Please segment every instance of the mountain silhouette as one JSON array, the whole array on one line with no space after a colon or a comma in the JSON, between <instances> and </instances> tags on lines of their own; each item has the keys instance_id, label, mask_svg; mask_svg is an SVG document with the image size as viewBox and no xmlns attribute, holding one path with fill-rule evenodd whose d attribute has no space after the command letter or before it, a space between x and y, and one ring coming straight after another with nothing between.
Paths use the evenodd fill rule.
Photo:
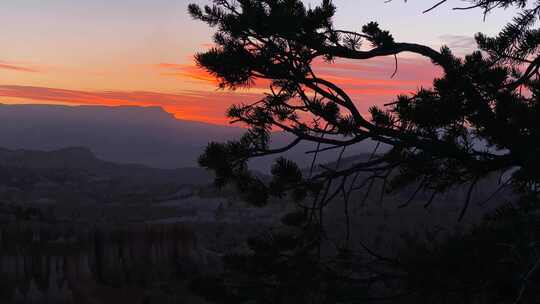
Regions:
<instances>
[{"instance_id":1,"label":"mountain silhouette","mask_svg":"<svg viewBox=\"0 0 540 304\"><path fill-rule=\"evenodd\" d=\"M197 166L197 159L209 141L221 142L239 138L246 130L238 127L217 125L177 119L171 114L158 107L122 106L75 106L53 105L0 105L0 146L9 149L37 150L44 151L58 150L73 147L86 147L100 159L118 163L134 163L156 168L170 169ZM303 166L309 166L313 156L304 153L315 148L312 144L302 143L283 155ZM263 157L249 162L253 169L263 172L268 172L272 163L273 157ZM274 133L271 145L277 147L285 145L292 141L292 137L284 133ZM357 147L349 149L345 154L368 153L373 149L373 143L365 142ZM317 156L320 163L335 161L335 154L332 150Z\"/></svg>"},{"instance_id":2,"label":"mountain silhouette","mask_svg":"<svg viewBox=\"0 0 540 304\"><path fill-rule=\"evenodd\" d=\"M161 169L148 167L144 165L134 164L121 164L102 160L95 156L88 148L80 147L72 147L58 150L48 151L26 150L11 150L0 147L0 168L21 169L31 172L73 172L87 176L91 176L109 179L122 179L139 182L146 184L158 184L173 183L187 185L203 185L212 183L213 176L211 173L201 168L189 167L174 169Z\"/></svg>"},{"instance_id":3,"label":"mountain silhouette","mask_svg":"<svg viewBox=\"0 0 540 304\"><path fill-rule=\"evenodd\" d=\"M196 122L179 120L159 107L147 107L125 106L116 107L96 106L24 105L0 105L0 146L11 149L54 150L70 147L87 147L101 159L122 163L137 163L158 168L196 167L196 160L204 147L210 140L225 140L238 137L243 131L238 128L226 127Z\"/></svg>"}]
</instances>

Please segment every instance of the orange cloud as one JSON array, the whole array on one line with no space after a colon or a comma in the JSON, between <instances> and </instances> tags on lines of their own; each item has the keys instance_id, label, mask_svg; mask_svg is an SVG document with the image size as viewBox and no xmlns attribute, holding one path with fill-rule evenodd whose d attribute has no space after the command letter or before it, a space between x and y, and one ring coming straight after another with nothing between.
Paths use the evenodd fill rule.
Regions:
<instances>
[{"instance_id":1,"label":"orange cloud","mask_svg":"<svg viewBox=\"0 0 540 304\"><path fill-rule=\"evenodd\" d=\"M189 80L206 83L214 86L218 86L218 80L204 69L197 66L193 63L189 64L163 63L155 64L155 67L162 70L166 70L168 72L162 72L161 75L166 76L178 77L180 79L185 80L183 81ZM271 82L267 80L259 79L247 89L267 89L270 83Z\"/></svg>"},{"instance_id":2,"label":"orange cloud","mask_svg":"<svg viewBox=\"0 0 540 304\"><path fill-rule=\"evenodd\" d=\"M262 93L268 89L268 81L257 81L250 90L224 91L208 89L203 89L170 93L146 91L93 91L17 85L0 85L0 96L4 98L6 102L29 102L98 105L125 105L160 106L180 119L196 120L206 122L224 124L229 123L224 114L226 109L232 104L241 102L250 103L259 99ZM363 61L341 60L329 63L323 62L315 62L314 67L315 73L320 77L330 80L345 90L353 99L361 112L366 112L370 106L383 104L393 100L396 95L414 92L417 88L431 86L433 78L440 75L441 71L432 65L429 61L417 58L403 58L398 61L398 72L392 79L391 76L395 68L394 58L379 58L379 59ZM217 83L215 78L193 64L160 63L152 67L160 71L162 75L178 77L182 81L194 81L207 83L213 89ZM34 71L31 69L21 67L23 71ZM13 70L13 66L8 64L9 68ZM5 63L0 62L0 68Z\"/></svg>"},{"instance_id":3,"label":"orange cloud","mask_svg":"<svg viewBox=\"0 0 540 304\"><path fill-rule=\"evenodd\" d=\"M187 64L165 63L160 63L155 65L155 67L163 71L160 75L167 76L186 78L206 82L211 83L217 85L217 79L211 75L203 69L198 67L194 64Z\"/></svg>"},{"instance_id":4,"label":"orange cloud","mask_svg":"<svg viewBox=\"0 0 540 304\"><path fill-rule=\"evenodd\" d=\"M0 61L0 70L6 70L22 72L26 72L35 73L39 72L39 70L34 68L18 65L17 64Z\"/></svg>"},{"instance_id":5,"label":"orange cloud","mask_svg":"<svg viewBox=\"0 0 540 304\"><path fill-rule=\"evenodd\" d=\"M434 78L438 77L442 74L442 70L438 67L433 65L430 61L420 57L398 57L397 72L395 60L392 56L368 60L345 60L341 59L331 62L318 61L314 63L314 71L320 77L331 81L346 91L353 99L359 108L361 112L367 112L370 106L383 104L393 100L398 94L408 94L414 92L421 87L431 87Z\"/></svg>"},{"instance_id":6,"label":"orange cloud","mask_svg":"<svg viewBox=\"0 0 540 304\"><path fill-rule=\"evenodd\" d=\"M366 60L337 60L332 62L316 61L313 66L316 74L320 77L331 81L344 89L352 95L362 94L375 95L379 94L385 96L411 92L420 87L430 87L434 78L441 75L442 70L424 58L412 57L398 58L397 72L394 57L389 57ZM197 67L194 63L188 64L160 63L155 66L165 71L162 75L179 77L183 79L189 79L208 83L214 85L218 84L216 79L202 68ZM269 82L265 80L259 80L251 87L258 89L267 89Z\"/></svg>"},{"instance_id":7,"label":"orange cloud","mask_svg":"<svg viewBox=\"0 0 540 304\"><path fill-rule=\"evenodd\" d=\"M112 106L121 105L160 106L180 119L194 120L212 123L226 124L228 121L224 114L226 109L233 103L252 102L261 97L257 94L233 92L197 91L187 91L177 94L141 91L88 91L41 87L10 85L0 85L0 97L14 98L18 101L33 101L53 103L60 103L78 105L108 105Z\"/></svg>"}]
</instances>

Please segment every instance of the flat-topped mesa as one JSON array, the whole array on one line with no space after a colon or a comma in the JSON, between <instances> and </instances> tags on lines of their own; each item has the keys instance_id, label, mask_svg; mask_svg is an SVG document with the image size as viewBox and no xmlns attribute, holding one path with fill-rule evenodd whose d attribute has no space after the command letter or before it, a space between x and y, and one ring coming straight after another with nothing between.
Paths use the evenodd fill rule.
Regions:
<instances>
[{"instance_id":1,"label":"flat-topped mesa","mask_svg":"<svg viewBox=\"0 0 540 304\"><path fill-rule=\"evenodd\" d=\"M113 118L122 121L160 121L175 120L174 115L165 111L161 106L132 106L128 105L114 106L86 105L75 106L40 104L22 104L12 105L0 104L0 117L12 114L23 114L26 116L57 115L61 115L63 119L70 118L82 118L99 120L103 120L109 118Z\"/></svg>"},{"instance_id":2,"label":"flat-topped mesa","mask_svg":"<svg viewBox=\"0 0 540 304\"><path fill-rule=\"evenodd\" d=\"M29 105L0 105L0 120L2 124L0 131L0 147L11 149L42 150L50 151L70 147L88 147L99 159L122 163L137 163L160 168L176 168L197 166L196 160L209 141L228 140L239 137L243 130L236 128L176 119L172 114L157 106L142 107L138 106L103 106Z\"/></svg>"},{"instance_id":3,"label":"flat-topped mesa","mask_svg":"<svg viewBox=\"0 0 540 304\"><path fill-rule=\"evenodd\" d=\"M97 106L92 105L78 106L54 105L0 105L0 147L14 150L19 149L49 151L62 149L68 147L87 147L100 159L111 162L140 164L157 168L169 169L198 166L197 160L209 142L222 142L238 139L246 130L238 127L217 125L200 122L177 119L171 114L156 106L145 107L137 106ZM294 149L283 156L293 160L303 167L310 166L311 156L304 153L314 149L313 145L307 142L302 142ZM273 157L265 157L250 162L251 168L265 173L270 172ZM289 134L275 132L272 136L271 144L272 148L284 147L293 140ZM360 153L371 153L376 143L366 141L356 147L347 150L344 156ZM320 153L316 159L322 163L334 161L335 157L330 153Z\"/></svg>"}]
</instances>

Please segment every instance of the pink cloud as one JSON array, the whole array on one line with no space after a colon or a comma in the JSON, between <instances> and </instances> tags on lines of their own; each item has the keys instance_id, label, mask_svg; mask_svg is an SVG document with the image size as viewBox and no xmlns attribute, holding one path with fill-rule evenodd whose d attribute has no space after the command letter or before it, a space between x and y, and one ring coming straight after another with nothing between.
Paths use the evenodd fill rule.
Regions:
<instances>
[{"instance_id":1,"label":"pink cloud","mask_svg":"<svg viewBox=\"0 0 540 304\"><path fill-rule=\"evenodd\" d=\"M21 65L13 63L3 62L5 61L0 61L0 70L6 70L22 72L27 72L34 73L41 72L38 69Z\"/></svg>"},{"instance_id":2,"label":"pink cloud","mask_svg":"<svg viewBox=\"0 0 540 304\"><path fill-rule=\"evenodd\" d=\"M370 79L374 81L380 80L387 81L406 81L410 84L422 84L431 83L434 78L441 75L442 71L440 68L434 65L428 60L421 57L397 57L397 71L394 57L384 57L367 60L357 60L339 59L330 63L322 61L315 62L314 67L315 71L323 75L331 75L343 77L350 77L366 79ZM396 72L393 78L394 70Z\"/></svg>"}]
</instances>

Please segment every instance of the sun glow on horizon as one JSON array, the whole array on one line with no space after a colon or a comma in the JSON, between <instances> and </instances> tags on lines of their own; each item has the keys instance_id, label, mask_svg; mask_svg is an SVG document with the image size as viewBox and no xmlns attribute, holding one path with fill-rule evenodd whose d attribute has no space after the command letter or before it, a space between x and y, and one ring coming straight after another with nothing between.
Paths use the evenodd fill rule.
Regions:
<instances>
[{"instance_id":1,"label":"sun glow on horizon","mask_svg":"<svg viewBox=\"0 0 540 304\"><path fill-rule=\"evenodd\" d=\"M126 105L159 106L179 119L194 120L212 123L229 124L224 112L233 103L248 103L257 100L267 89L267 82L256 82L251 88L234 91L217 90L217 80L193 63L193 54L211 48L212 30L205 25L191 19L186 12L189 1L158 0L154 1L120 0L112 2L103 0L88 2L61 0L46 3L36 0L30 0L23 2L1 2L0 7L0 18L12 26L4 27L0 36L3 51L0 55L0 103L25 103L77 105ZM422 5L417 3L389 5L376 0L360 3L335 0L338 10L335 20L338 27L355 30L364 23L376 19L393 33L397 40L419 42L439 48L444 42L460 52L475 48L470 29L480 29L491 33L502 25L511 13L491 16L484 24L476 11L460 14L461 22L450 28L457 13L442 9L427 15L420 15ZM388 103L398 94L405 94L430 85L440 71L426 60L400 54L396 77L391 77L395 68L393 57L359 62L342 60L331 63L317 62L313 65L317 73L341 86L355 101L362 112L366 112L370 105ZM418 21L434 25L420 29L415 26ZM362 18L353 12L362 6ZM305 1L313 6L319 2Z\"/></svg>"}]
</instances>

